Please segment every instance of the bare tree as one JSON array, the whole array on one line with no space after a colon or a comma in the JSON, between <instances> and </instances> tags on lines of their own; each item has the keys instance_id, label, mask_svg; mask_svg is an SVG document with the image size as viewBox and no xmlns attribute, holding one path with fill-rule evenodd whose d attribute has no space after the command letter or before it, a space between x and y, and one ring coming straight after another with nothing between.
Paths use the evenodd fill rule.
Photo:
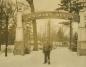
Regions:
<instances>
[{"instance_id":1,"label":"bare tree","mask_svg":"<svg viewBox=\"0 0 86 67\"><path fill-rule=\"evenodd\" d=\"M16 10L15 5L12 1L13 0L0 0L0 12L1 18L0 16L1 23L0 27L1 26L0 30L2 28L4 28L4 31L5 35L4 33L5 39L5 45L6 43L5 52L5 56L7 56L7 52L8 40L8 33L9 19L13 17L14 17L15 11Z\"/></svg>"}]
</instances>

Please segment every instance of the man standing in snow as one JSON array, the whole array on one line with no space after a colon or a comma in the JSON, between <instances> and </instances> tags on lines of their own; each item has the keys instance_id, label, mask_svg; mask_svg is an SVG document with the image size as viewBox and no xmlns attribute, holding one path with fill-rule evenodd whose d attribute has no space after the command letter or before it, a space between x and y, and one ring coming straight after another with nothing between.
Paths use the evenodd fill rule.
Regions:
<instances>
[{"instance_id":1,"label":"man standing in snow","mask_svg":"<svg viewBox=\"0 0 86 67\"><path fill-rule=\"evenodd\" d=\"M48 41L44 43L43 47L44 59L44 63L46 63L50 64L50 53L52 49L52 47Z\"/></svg>"}]
</instances>

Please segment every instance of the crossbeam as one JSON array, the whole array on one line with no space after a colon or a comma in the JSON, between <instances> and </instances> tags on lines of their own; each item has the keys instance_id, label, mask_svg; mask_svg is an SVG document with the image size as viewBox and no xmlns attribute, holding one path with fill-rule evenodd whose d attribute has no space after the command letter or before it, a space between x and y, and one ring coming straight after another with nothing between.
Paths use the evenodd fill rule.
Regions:
<instances>
[{"instance_id":1,"label":"crossbeam","mask_svg":"<svg viewBox=\"0 0 86 67\"><path fill-rule=\"evenodd\" d=\"M33 19L46 19L50 18L55 19L62 19L69 20L70 17L73 21L78 22L79 22L79 15L74 14L66 12L52 11L47 11L45 12L36 12L25 15L23 15L23 17L25 21L29 21Z\"/></svg>"}]
</instances>

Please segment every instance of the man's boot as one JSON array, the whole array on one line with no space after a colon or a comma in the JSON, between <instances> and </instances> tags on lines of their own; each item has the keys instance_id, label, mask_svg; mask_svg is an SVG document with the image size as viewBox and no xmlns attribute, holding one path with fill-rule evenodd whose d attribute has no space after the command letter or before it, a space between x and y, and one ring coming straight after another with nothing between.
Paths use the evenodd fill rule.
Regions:
<instances>
[{"instance_id":1,"label":"man's boot","mask_svg":"<svg viewBox=\"0 0 86 67\"><path fill-rule=\"evenodd\" d=\"M50 64L50 60L48 60L48 64Z\"/></svg>"},{"instance_id":2,"label":"man's boot","mask_svg":"<svg viewBox=\"0 0 86 67\"><path fill-rule=\"evenodd\" d=\"M48 63L47 62L47 59L45 59L44 64Z\"/></svg>"}]
</instances>

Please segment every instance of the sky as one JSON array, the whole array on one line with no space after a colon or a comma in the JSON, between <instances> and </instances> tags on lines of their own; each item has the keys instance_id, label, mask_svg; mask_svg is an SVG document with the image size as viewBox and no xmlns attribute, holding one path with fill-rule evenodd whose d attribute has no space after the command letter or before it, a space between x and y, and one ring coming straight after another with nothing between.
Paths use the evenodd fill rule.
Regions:
<instances>
[{"instance_id":1,"label":"sky","mask_svg":"<svg viewBox=\"0 0 86 67\"><path fill-rule=\"evenodd\" d=\"M58 5L60 2L60 0L34 0L34 4L36 12L37 11L51 11L55 10L58 6Z\"/></svg>"}]
</instances>

